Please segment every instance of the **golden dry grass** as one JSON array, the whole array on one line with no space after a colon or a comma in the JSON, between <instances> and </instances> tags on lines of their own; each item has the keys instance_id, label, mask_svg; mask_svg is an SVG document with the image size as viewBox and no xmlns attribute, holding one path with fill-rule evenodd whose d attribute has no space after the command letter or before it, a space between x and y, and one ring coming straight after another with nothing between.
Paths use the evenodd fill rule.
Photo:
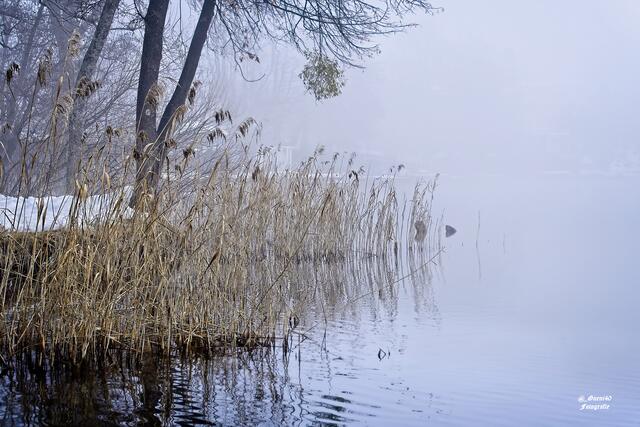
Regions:
<instances>
[{"instance_id":1,"label":"golden dry grass","mask_svg":"<svg viewBox=\"0 0 640 427\"><path fill-rule=\"evenodd\" d=\"M0 236L0 266L3 275L0 284L0 344L8 354L33 349L77 360L115 348L139 352L206 351L230 345L248 346L274 343L276 336L285 336L291 320L300 318L310 303L328 297L314 278L314 272L328 271L326 265L355 263L367 259L388 263L408 249L416 253L437 246L437 224L429 212L434 184L419 186L406 206L398 202L393 176L373 180L353 173L350 160L343 163L339 157L323 162L317 153L294 170L278 171L273 155L263 149L256 156L244 158L239 169L224 168L221 160L206 172L165 182L161 199L129 219L121 214L129 196L124 190L111 199L107 217L88 226L82 219L83 211L78 209L72 225L62 230L39 232L3 232ZM420 221L430 231L425 241L417 242L415 229ZM75 197L86 197L82 190Z\"/></svg>"}]
</instances>

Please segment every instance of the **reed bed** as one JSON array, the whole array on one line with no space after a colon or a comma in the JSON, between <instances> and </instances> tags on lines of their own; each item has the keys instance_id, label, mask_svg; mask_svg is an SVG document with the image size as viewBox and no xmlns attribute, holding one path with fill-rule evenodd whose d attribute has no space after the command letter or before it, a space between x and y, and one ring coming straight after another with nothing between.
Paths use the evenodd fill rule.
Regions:
<instances>
[{"instance_id":1,"label":"reed bed","mask_svg":"<svg viewBox=\"0 0 640 427\"><path fill-rule=\"evenodd\" d=\"M0 189L16 197L3 197L0 207L0 366L14 356L39 354L48 360L99 361L115 352L134 356L166 354L174 351L208 353L235 346L252 347L286 342L292 330L312 327L317 321L306 314L326 312L328 306L347 308L356 301L374 294L392 292L403 274L396 273L403 258L409 257L409 275L414 274L440 254L440 221L430 213L436 181L418 184L408 200L399 200L394 168L388 176L373 178L355 166L353 157L327 156L319 149L297 167L279 168L275 151L264 147L254 150L246 143L256 122L249 118L231 129L231 114L220 109L210 118L191 119L184 127L194 132L173 136L159 193L130 209L131 185L135 173L134 154L135 127L132 122L89 132L79 141L69 140L70 108L83 94L77 93L66 69L47 85L51 72L43 58L35 89L43 100L51 97L50 116L30 105L27 134L19 135L19 153L0 167ZM75 195L53 202L49 195L69 191L75 180ZM77 151L78 165L70 168L68 146ZM72 63L70 51L64 67Z\"/></svg>"},{"instance_id":2,"label":"reed bed","mask_svg":"<svg viewBox=\"0 0 640 427\"><path fill-rule=\"evenodd\" d=\"M136 352L209 351L224 347L270 345L296 327L310 303L333 304L321 284L332 280L317 280L319 274L336 275L328 265L347 264L368 259L388 265L409 252L412 258L429 259L438 245L438 224L429 211L435 183L419 184L411 200L399 204L393 177L365 178L351 170L352 161L337 156L323 162L319 151L292 170L279 170L274 154L264 148L252 156L247 155L236 169L225 167L223 155L207 173L195 173L165 181L161 197L149 204L147 211L132 214L127 207L129 194L126 185L109 182L100 220L86 220L87 210L81 208L91 184L79 184L65 228L32 232L1 231L0 236L0 329L0 343L6 355L31 350L76 361L116 349ZM424 226L431 228L426 236L419 231Z\"/></svg>"}]
</instances>

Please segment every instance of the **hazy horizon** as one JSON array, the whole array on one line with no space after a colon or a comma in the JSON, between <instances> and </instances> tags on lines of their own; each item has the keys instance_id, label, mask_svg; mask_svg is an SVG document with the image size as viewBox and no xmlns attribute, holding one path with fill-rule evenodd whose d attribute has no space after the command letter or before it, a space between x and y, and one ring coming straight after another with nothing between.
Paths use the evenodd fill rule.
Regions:
<instances>
[{"instance_id":1,"label":"hazy horizon","mask_svg":"<svg viewBox=\"0 0 640 427\"><path fill-rule=\"evenodd\" d=\"M297 78L304 59L288 48L268 46L262 51L261 64L250 69L248 78L265 77L258 83L243 82L238 72L230 68L223 75L202 71L202 77L215 79L228 89L213 91L237 115L253 116L264 124L262 144L298 146L299 156L305 156L317 145L325 145L328 151L353 151L370 153L382 167L404 162L412 172L424 171L450 173L579 172L637 173L640 169L640 153L637 140L640 130L640 121L634 119L634 101L640 94L635 80L640 73L640 60L627 54L640 39L640 28L635 25L640 15L640 3L616 0L600 8L589 8L576 1L561 2L542 1L524 7L509 1L497 1L480 3L465 0L434 2L446 10L434 16L415 15L409 18L419 26L380 40L381 54L364 61L365 70L348 69L346 85L340 97L317 103ZM218 61L211 54L207 61Z\"/></svg>"}]
</instances>

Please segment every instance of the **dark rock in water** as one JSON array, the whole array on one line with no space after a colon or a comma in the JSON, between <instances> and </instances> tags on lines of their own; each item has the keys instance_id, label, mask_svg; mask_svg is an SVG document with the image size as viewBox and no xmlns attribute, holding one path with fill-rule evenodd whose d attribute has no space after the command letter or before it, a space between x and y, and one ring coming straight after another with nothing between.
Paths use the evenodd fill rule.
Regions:
<instances>
[{"instance_id":1,"label":"dark rock in water","mask_svg":"<svg viewBox=\"0 0 640 427\"><path fill-rule=\"evenodd\" d=\"M414 224L416 231L415 240L419 242L423 242L425 240L427 233L427 228L425 223L421 220L417 220Z\"/></svg>"},{"instance_id":2,"label":"dark rock in water","mask_svg":"<svg viewBox=\"0 0 640 427\"><path fill-rule=\"evenodd\" d=\"M450 237L456 233L457 231L455 228L449 225L445 225L445 237Z\"/></svg>"}]
</instances>

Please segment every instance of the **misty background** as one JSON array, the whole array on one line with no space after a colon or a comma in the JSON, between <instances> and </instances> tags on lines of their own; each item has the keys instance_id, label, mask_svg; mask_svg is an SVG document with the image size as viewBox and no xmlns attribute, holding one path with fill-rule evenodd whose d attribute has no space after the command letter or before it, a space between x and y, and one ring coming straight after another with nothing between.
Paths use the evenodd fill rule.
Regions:
<instances>
[{"instance_id":1,"label":"misty background","mask_svg":"<svg viewBox=\"0 0 640 427\"><path fill-rule=\"evenodd\" d=\"M247 79L263 78L258 82L245 82L231 63L204 53L207 64L199 77L214 84L214 96L237 116L252 116L263 124L262 144L293 146L293 159L304 159L317 145L324 145L329 152L358 152L359 162L379 171L402 162L410 174L528 173L633 174L640 172L639 122L636 118L639 93L640 60L633 53L640 40L640 2L620 0L601 3L543 1L522 3L507 1L480 2L461 0L437 2L446 10L433 16L415 15L407 20L419 25L403 33L380 39L381 54L363 62L366 70L348 69L343 93L336 98L317 103L297 77L305 59L285 46L268 46L260 53L261 64L244 69Z\"/></svg>"}]
</instances>

